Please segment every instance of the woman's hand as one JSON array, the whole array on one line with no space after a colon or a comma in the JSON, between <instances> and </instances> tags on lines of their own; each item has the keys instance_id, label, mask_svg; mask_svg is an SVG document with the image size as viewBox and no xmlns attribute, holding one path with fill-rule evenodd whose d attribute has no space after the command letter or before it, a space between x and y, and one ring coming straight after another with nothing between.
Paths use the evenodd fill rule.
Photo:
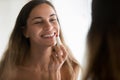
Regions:
<instances>
[{"instance_id":1,"label":"woman's hand","mask_svg":"<svg viewBox=\"0 0 120 80\"><path fill-rule=\"evenodd\" d=\"M63 64L67 58L67 54L68 54L64 46L62 45L58 45L60 46L54 46L53 48L54 50L52 55L51 56L49 66L49 79L52 80L61 80L61 75L60 70Z\"/></svg>"}]
</instances>

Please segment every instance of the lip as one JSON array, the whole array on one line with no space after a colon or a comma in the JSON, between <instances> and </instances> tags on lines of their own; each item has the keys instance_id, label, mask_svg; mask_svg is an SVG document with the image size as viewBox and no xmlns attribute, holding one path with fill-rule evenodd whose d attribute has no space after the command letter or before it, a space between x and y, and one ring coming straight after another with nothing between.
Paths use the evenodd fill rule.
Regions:
<instances>
[{"instance_id":1,"label":"lip","mask_svg":"<svg viewBox=\"0 0 120 80\"><path fill-rule=\"evenodd\" d=\"M52 38L56 36L57 36L56 32L47 32L49 33L42 34L41 37L44 38Z\"/></svg>"}]
</instances>

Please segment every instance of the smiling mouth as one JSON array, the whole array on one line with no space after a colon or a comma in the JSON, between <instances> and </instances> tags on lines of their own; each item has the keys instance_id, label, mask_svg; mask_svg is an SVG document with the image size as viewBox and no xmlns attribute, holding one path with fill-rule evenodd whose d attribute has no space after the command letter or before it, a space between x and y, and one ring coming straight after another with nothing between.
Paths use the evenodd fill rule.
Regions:
<instances>
[{"instance_id":1,"label":"smiling mouth","mask_svg":"<svg viewBox=\"0 0 120 80\"><path fill-rule=\"evenodd\" d=\"M48 34L45 34L40 37L47 38L52 38L57 35L55 34L57 33L52 33Z\"/></svg>"}]
</instances>

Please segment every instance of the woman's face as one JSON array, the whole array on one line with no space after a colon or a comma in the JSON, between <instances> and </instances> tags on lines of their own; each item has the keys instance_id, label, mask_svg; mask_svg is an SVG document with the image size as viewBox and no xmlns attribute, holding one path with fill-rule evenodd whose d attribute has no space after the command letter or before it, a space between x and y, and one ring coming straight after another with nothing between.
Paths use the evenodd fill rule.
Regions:
<instances>
[{"instance_id":1,"label":"woman's face","mask_svg":"<svg viewBox=\"0 0 120 80\"><path fill-rule=\"evenodd\" d=\"M29 38L30 39L30 43L33 45L36 45L34 44L41 46L51 46L56 44L56 38L59 34L59 25L58 23L56 14L53 8L47 4L45 3L40 5L39 5L34 8L33 9L30 14L27 21L27 29L25 31L25 36Z\"/></svg>"}]
</instances>

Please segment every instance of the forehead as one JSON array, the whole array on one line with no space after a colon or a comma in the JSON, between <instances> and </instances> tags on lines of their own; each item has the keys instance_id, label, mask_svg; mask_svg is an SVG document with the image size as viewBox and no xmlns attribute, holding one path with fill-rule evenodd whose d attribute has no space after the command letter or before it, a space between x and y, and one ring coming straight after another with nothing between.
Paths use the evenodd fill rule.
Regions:
<instances>
[{"instance_id":1,"label":"forehead","mask_svg":"<svg viewBox=\"0 0 120 80\"><path fill-rule=\"evenodd\" d=\"M30 14L29 17L34 17L39 16L43 17L48 16L52 14L55 14L55 10L49 5L45 3L41 4L37 6L34 8L33 9Z\"/></svg>"}]
</instances>

